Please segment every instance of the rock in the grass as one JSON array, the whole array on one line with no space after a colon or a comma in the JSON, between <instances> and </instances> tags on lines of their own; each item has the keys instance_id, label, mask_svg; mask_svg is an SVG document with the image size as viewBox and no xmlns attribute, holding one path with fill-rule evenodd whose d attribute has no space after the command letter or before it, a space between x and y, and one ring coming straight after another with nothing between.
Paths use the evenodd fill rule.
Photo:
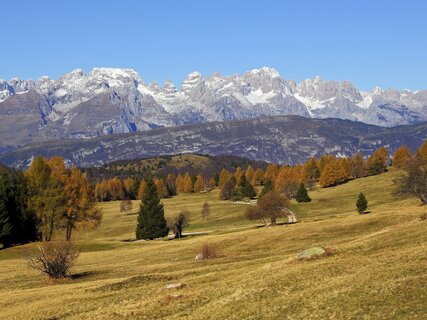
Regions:
<instances>
[{"instance_id":1,"label":"rock in the grass","mask_svg":"<svg viewBox=\"0 0 427 320\"><path fill-rule=\"evenodd\" d=\"M184 284L178 283L177 284L171 283L173 284L169 284L165 287L168 289L179 289L184 287Z\"/></svg>"},{"instance_id":2,"label":"rock in the grass","mask_svg":"<svg viewBox=\"0 0 427 320\"><path fill-rule=\"evenodd\" d=\"M314 247L310 248L304 250L298 254L298 258L301 259L308 259L313 257L322 255L326 252L324 248L319 246Z\"/></svg>"},{"instance_id":3,"label":"rock in the grass","mask_svg":"<svg viewBox=\"0 0 427 320\"><path fill-rule=\"evenodd\" d=\"M197 256L196 254L195 261L200 261L204 259L203 255L202 254L198 254Z\"/></svg>"}]
</instances>

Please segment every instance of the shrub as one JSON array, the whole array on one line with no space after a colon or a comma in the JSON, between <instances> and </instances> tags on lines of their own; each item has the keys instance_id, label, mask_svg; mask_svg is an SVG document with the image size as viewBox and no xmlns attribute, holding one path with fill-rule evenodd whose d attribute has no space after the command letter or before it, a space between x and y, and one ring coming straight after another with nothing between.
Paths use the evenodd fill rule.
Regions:
<instances>
[{"instance_id":1,"label":"shrub","mask_svg":"<svg viewBox=\"0 0 427 320\"><path fill-rule=\"evenodd\" d=\"M120 203L120 212L126 212L132 209L133 206L131 200L127 199L126 200L122 200Z\"/></svg>"},{"instance_id":2,"label":"shrub","mask_svg":"<svg viewBox=\"0 0 427 320\"><path fill-rule=\"evenodd\" d=\"M426 221L427 219L427 213L422 213L420 216L420 220L422 221Z\"/></svg>"},{"instance_id":3,"label":"shrub","mask_svg":"<svg viewBox=\"0 0 427 320\"><path fill-rule=\"evenodd\" d=\"M31 267L48 275L52 279L57 279L64 278L70 275L69 270L74 264L79 254L74 248L71 242L47 242L38 246L38 252L28 258L29 263Z\"/></svg>"},{"instance_id":4,"label":"shrub","mask_svg":"<svg viewBox=\"0 0 427 320\"><path fill-rule=\"evenodd\" d=\"M214 259L219 257L219 255L217 249L211 245L205 244L204 244L201 249L201 251L200 253L204 260L205 259Z\"/></svg>"}]
</instances>

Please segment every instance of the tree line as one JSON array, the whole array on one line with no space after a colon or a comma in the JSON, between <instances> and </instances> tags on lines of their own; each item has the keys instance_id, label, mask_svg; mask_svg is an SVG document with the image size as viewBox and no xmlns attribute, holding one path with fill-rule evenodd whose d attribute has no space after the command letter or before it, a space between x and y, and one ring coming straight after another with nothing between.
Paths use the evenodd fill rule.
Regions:
<instances>
[{"instance_id":1,"label":"tree line","mask_svg":"<svg viewBox=\"0 0 427 320\"><path fill-rule=\"evenodd\" d=\"M28 170L24 172L4 167L0 167L0 243L5 247L37 240L50 241L55 233L61 231L65 233L66 240L71 240L73 230L83 227L96 227L101 222L102 212L96 206L96 200L93 190L85 176L78 168L74 166L68 169L62 157L53 157L49 159L37 156L33 160Z\"/></svg>"}]
</instances>

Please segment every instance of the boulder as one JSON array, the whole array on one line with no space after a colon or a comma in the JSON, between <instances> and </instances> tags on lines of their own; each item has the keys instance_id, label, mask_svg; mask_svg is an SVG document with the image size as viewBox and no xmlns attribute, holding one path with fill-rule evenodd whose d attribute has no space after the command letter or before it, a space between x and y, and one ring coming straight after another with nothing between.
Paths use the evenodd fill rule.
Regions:
<instances>
[{"instance_id":1,"label":"boulder","mask_svg":"<svg viewBox=\"0 0 427 320\"><path fill-rule=\"evenodd\" d=\"M203 255L202 254L198 254L197 256L196 254L195 261L200 261L204 259Z\"/></svg>"},{"instance_id":2,"label":"boulder","mask_svg":"<svg viewBox=\"0 0 427 320\"><path fill-rule=\"evenodd\" d=\"M315 246L304 250L299 253L298 255L298 259L309 259L313 257L320 256L326 253L325 249L323 247L319 246Z\"/></svg>"},{"instance_id":3,"label":"boulder","mask_svg":"<svg viewBox=\"0 0 427 320\"><path fill-rule=\"evenodd\" d=\"M171 283L173 284L169 284L165 287L168 289L180 289L184 287L186 285L179 283Z\"/></svg>"}]
</instances>

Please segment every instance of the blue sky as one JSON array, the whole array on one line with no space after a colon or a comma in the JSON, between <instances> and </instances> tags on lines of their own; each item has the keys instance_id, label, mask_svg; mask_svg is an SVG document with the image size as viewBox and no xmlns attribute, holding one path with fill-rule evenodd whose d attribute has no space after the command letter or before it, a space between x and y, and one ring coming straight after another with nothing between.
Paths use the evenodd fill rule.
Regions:
<instances>
[{"instance_id":1,"label":"blue sky","mask_svg":"<svg viewBox=\"0 0 427 320\"><path fill-rule=\"evenodd\" d=\"M188 73L197 70L206 76L216 71L225 75L244 72L256 67L269 66L276 68L284 78L298 80L319 75L324 79L350 80L362 89L370 89L374 86L416 89L427 88L427 1L383 1L379 0L303 1L266 0L226 1L220 0L204 1L176 0L152 1L124 0L119 1L75 0L65 1L22 0L1 2L0 19L2 30L0 41L0 78L8 79L14 77L35 79L44 74L56 78L77 68L89 71L95 66L135 68L146 82L156 80L161 83L170 78L178 86Z\"/></svg>"}]
</instances>

